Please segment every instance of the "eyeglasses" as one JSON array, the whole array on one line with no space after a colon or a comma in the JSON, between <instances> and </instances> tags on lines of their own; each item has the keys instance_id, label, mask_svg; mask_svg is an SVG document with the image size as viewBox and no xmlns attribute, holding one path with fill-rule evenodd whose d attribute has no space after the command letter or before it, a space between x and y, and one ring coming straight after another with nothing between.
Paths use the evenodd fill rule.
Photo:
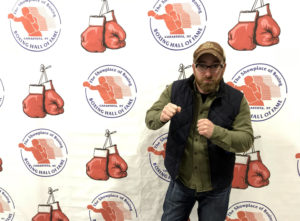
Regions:
<instances>
[{"instance_id":1,"label":"eyeglasses","mask_svg":"<svg viewBox=\"0 0 300 221\"><path fill-rule=\"evenodd\" d=\"M220 70L220 69L224 67L224 65L222 64L218 64L208 65L201 63L197 63L199 64L195 64L196 69L200 72L204 72L202 73L206 72L209 68L211 72L211 73L215 73Z\"/></svg>"}]
</instances>

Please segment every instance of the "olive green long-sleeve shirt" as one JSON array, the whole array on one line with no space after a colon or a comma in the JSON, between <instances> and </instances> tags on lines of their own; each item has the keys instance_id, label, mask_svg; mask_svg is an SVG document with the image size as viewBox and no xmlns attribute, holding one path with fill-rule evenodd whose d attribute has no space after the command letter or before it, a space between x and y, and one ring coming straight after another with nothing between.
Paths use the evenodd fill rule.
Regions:
<instances>
[{"instance_id":1,"label":"olive green long-sleeve shirt","mask_svg":"<svg viewBox=\"0 0 300 221\"><path fill-rule=\"evenodd\" d=\"M196 97L194 105L194 119L189 134L187 142L181 162L179 170L179 174L178 178L182 181L184 185L199 192L208 191L212 189L207 142L207 138L199 134L197 128L197 121L200 119L207 118L210 107L216 97L216 93L209 94L204 103L201 96L194 85L194 89L196 92ZM250 110L246 99L243 97L240 107L240 111L233 123L231 131L214 124L214 129L210 141L227 151L236 153L241 152L245 152L250 148L253 143L253 133L250 115ZM160 121L160 115L165 105L171 102L171 93L172 85L169 85L163 92L160 97L147 112L145 121L148 128L155 130L166 124Z\"/></svg>"}]
</instances>

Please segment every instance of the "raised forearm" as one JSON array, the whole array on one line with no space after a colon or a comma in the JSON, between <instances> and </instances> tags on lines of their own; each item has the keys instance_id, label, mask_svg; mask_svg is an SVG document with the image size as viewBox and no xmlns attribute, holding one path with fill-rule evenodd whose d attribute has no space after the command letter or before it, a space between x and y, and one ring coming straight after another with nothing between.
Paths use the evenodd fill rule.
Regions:
<instances>
[{"instance_id":1,"label":"raised forearm","mask_svg":"<svg viewBox=\"0 0 300 221\"><path fill-rule=\"evenodd\" d=\"M251 131L239 131L229 130L215 125L214 132L211 138L211 142L230 152L240 153L241 152L246 152L251 148L254 139L252 134Z\"/></svg>"}]
</instances>

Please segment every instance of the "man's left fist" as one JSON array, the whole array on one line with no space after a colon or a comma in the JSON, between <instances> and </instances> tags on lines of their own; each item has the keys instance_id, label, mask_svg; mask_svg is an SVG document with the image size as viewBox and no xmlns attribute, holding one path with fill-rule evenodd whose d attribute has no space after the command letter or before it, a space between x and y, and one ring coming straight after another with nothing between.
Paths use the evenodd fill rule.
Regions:
<instances>
[{"instance_id":1,"label":"man's left fist","mask_svg":"<svg viewBox=\"0 0 300 221\"><path fill-rule=\"evenodd\" d=\"M210 120L206 119L200 119L199 121L198 119L197 125L197 129L200 135L202 135L209 139L212 136L214 128L214 125Z\"/></svg>"}]
</instances>

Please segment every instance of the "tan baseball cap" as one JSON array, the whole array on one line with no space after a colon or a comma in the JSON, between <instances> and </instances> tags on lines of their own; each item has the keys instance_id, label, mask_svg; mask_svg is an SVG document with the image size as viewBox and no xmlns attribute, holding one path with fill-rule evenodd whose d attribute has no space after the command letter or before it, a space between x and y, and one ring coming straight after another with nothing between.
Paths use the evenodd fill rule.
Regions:
<instances>
[{"instance_id":1,"label":"tan baseball cap","mask_svg":"<svg viewBox=\"0 0 300 221\"><path fill-rule=\"evenodd\" d=\"M218 58L221 63L224 64L226 60L225 54L223 49L217 42L207 41L199 46L194 52L193 57L193 62L196 64L201 55L206 54L211 54Z\"/></svg>"}]
</instances>

